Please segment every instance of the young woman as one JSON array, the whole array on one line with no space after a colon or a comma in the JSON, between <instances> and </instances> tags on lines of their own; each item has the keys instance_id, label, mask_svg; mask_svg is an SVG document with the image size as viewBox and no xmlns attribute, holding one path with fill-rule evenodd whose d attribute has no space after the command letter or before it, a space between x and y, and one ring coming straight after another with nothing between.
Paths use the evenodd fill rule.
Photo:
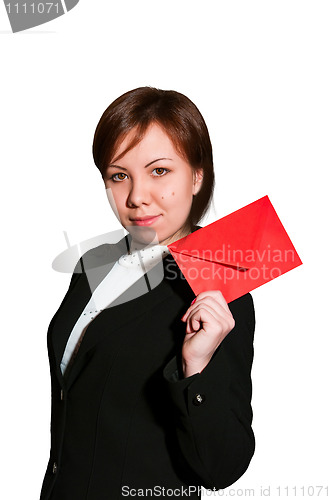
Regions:
<instances>
[{"instance_id":1,"label":"young woman","mask_svg":"<svg viewBox=\"0 0 332 500\"><path fill-rule=\"evenodd\" d=\"M112 208L129 234L116 245L105 244L87 252L77 265L66 295L49 328L48 341L52 386L51 453L41 493L41 500L116 500L127 496L200 498L200 487L221 489L233 483L246 471L254 451L254 437L251 427L252 420L250 375L253 353L254 311L251 296L247 294L227 305L220 291L210 290L195 297L166 246L198 229L197 224L210 204L214 181L211 144L204 120L197 108L188 98L177 92L144 87L126 93L113 102L102 115L95 133L93 148L94 160L101 173Z\"/></svg>"}]
</instances>

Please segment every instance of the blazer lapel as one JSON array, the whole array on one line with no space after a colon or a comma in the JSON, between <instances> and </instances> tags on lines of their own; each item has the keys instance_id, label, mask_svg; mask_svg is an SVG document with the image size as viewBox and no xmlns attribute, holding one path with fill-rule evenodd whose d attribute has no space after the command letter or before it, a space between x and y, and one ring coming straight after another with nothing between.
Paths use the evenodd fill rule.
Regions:
<instances>
[{"instance_id":1,"label":"blazer lapel","mask_svg":"<svg viewBox=\"0 0 332 500\"><path fill-rule=\"evenodd\" d=\"M67 341L71 332L82 312L89 300L93 291L112 268L116 260L127 251L127 239L124 238L115 245L105 244L88 251L79 261L76 266L70 286L59 308L53 318L49 326L48 333L48 343L50 354L50 360L54 362L54 366L57 377L62 386L64 380L61 372L60 365Z\"/></svg>"},{"instance_id":2,"label":"blazer lapel","mask_svg":"<svg viewBox=\"0 0 332 500\"><path fill-rule=\"evenodd\" d=\"M144 276L130 288L115 301L112 306L102 311L92 322L87 328L81 344L78 350L77 354L68 370L65 374L65 381L67 389L71 386L90 359L93 354L94 349L108 334L116 335L118 330L133 324L139 316L144 314L159 303L167 299L168 296L172 294L172 289L163 281L154 288L149 290Z\"/></svg>"},{"instance_id":3,"label":"blazer lapel","mask_svg":"<svg viewBox=\"0 0 332 500\"><path fill-rule=\"evenodd\" d=\"M171 287L163 282L163 263L161 262L133 285L114 301L111 306L99 313L86 329L83 339L75 357L68 367L63 377L60 368L60 364L68 338L76 322L90 298L93 291L112 268L117 259L127 251L128 243L127 237L115 245L102 245L90 251L83 256L83 266L84 272L79 275L73 287L69 289L60 307L50 325L51 345L54 354L55 368L60 384L64 384L69 388L89 360L93 353L93 349L110 331L114 332L124 326L134 321L139 315L144 313L159 302L164 300L172 291Z\"/></svg>"}]
</instances>

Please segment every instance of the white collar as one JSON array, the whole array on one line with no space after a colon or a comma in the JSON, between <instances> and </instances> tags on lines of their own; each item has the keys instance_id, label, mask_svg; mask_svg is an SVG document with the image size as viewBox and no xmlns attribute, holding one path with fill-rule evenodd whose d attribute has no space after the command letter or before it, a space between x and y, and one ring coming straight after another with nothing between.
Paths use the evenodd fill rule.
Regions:
<instances>
[{"instance_id":1,"label":"white collar","mask_svg":"<svg viewBox=\"0 0 332 500\"><path fill-rule=\"evenodd\" d=\"M163 258L169 253L168 247L163 245L155 245L139 249L135 248L130 254L126 254L122 256L118 259L118 262L121 266L129 268L137 268L142 266L142 265L150 267L152 265L154 265Z\"/></svg>"}]
</instances>

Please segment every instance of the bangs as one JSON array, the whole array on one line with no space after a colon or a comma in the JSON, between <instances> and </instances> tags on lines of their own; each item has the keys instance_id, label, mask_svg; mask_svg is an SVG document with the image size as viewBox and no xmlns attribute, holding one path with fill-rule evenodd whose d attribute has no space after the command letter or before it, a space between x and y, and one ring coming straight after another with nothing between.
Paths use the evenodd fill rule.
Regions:
<instances>
[{"instance_id":1,"label":"bangs","mask_svg":"<svg viewBox=\"0 0 332 500\"><path fill-rule=\"evenodd\" d=\"M112 102L102 115L95 131L93 145L93 159L103 178L105 178L107 169L110 164L119 160L142 140L149 126L153 124L159 125L169 138L180 156L184 158L194 170L203 169L203 183L201 189L194 198L190 215L192 224L196 224L206 212L211 201L214 185L214 177L212 147L207 127L203 117L193 102L184 95L175 91L158 89L151 87L141 87L127 92ZM128 143L123 151L119 152L122 142L129 136Z\"/></svg>"},{"instance_id":2,"label":"bangs","mask_svg":"<svg viewBox=\"0 0 332 500\"><path fill-rule=\"evenodd\" d=\"M152 120L144 123L140 123L129 131L127 130L118 136L115 142L110 147L107 153L109 160L104 163L103 176L110 164L115 163L128 153L132 149L141 142L150 126L155 125L159 126L169 138L177 152L182 158L190 163L188 156L183 143L184 141L180 139L183 135L180 130L174 130L174 127L172 123L168 127L156 120ZM127 146L120 154L116 155L116 154L122 143L128 136L132 136Z\"/></svg>"}]
</instances>

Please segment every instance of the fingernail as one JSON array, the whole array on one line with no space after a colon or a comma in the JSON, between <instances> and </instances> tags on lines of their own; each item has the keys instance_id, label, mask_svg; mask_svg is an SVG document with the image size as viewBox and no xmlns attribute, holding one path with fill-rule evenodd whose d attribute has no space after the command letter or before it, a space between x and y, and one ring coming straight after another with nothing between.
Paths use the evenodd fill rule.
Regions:
<instances>
[{"instance_id":1,"label":"fingernail","mask_svg":"<svg viewBox=\"0 0 332 500\"><path fill-rule=\"evenodd\" d=\"M196 299L195 297L191 303L191 306L196 300Z\"/></svg>"}]
</instances>

